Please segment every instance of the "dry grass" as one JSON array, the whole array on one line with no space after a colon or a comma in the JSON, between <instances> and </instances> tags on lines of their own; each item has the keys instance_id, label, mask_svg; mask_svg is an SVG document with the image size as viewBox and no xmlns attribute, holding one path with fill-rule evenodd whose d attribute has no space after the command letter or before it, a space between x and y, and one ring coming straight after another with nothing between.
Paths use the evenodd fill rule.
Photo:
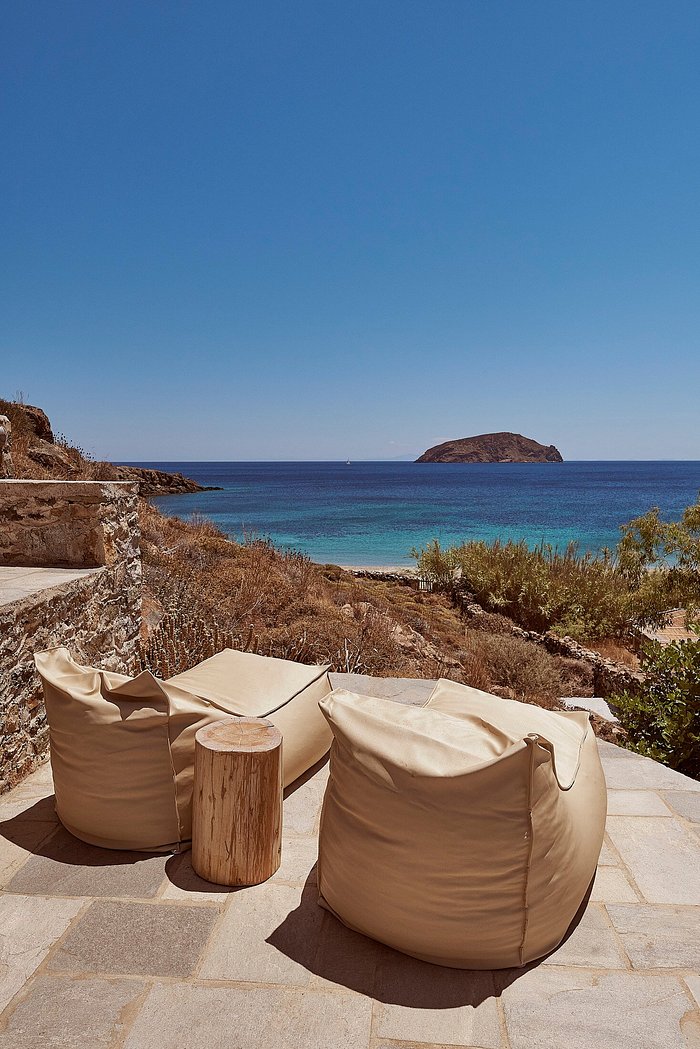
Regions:
<instances>
[{"instance_id":1,"label":"dry grass","mask_svg":"<svg viewBox=\"0 0 700 1049\"><path fill-rule=\"evenodd\" d=\"M419 674L419 661L404 653L392 634L393 625L371 601L349 600L309 559L297 553L279 552L266 541L254 540L245 544L232 543L204 519L188 522L162 516L145 502L142 506L142 526L145 581L153 603L165 611L176 609L189 619L197 619L231 637L235 646L254 652L313 663L329 663L336 669L377 674L397 672Z\"/></svg>"},{"instance_id":2,"label":"dry grass","mask_svg":"<svg viewBox=\"0 0 700 1049\"><path fill-rule=\"evenodd\" d=\"M588 647L601 655L605 658L625 665L633 669L639 669L640 665L639 657L631 649L612 639L591 642Z\"/></svg>"}]
</instances>

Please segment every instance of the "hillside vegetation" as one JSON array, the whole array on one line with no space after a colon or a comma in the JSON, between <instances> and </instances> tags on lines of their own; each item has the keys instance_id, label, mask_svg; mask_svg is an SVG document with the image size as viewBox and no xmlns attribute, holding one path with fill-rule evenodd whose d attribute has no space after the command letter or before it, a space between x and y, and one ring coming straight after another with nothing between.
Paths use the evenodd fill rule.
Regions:
<instances>
[{"instance_id":1,"label":"hillside vegetation","mask_svg":"<svg viewBox=\"0 0 700 1049\"><path fill-rule=\"evenodd\" d=\"M505 696L557 708L560 696L593 694L590 664L551 653L513 630L513 625L570 634L614 658L630 658L630 638L640 623L659 621L663 609L682 604L690 609L700 603L700 506L689 507L679 522L663 523L657 509L625 526L616 555L580 556L574 548L561 552L543 546L531 551L523 544L467 543L443 550L437 542L416 553L420 573L435 584L430 593L388 578L366 579L333 565L316 565L299 552L281 551L263 538L234 543L205 518L166 518L144 498L140 503L144 573L144 615L140 663L164 678L188 668L226 646L295 660L330 664L333 670L385 676L445 677ZM119 467L90 461L79 448L54 433L42 410L0 400L0 412L12 418L14 476L117 480ZM648 739L649 712L632 697L626 702L626 722L638 747L673 763L676 747L666 742L668 720L659 723ZM461 612L465 593L489 612L472 620ZM678 727L678 703L671 692L669 715ZM611 730L598 720L595 729L609 735Z\"/></svg>"},{"instance_id":2,"label":"hillside vegetation","mask_svg":"<svg viewBox=\"0 0 700 1049\"><path fill-rule=\"evenodd\" d=\"M446 677L515 698L553 707L560 695L591 693L590 671L580 663L552 656L539 647L511 636L509 622L493 615L476 628L469 625L445 593L427 594L392 581L359 579L336 566L318 566L299 553L279 551L267 541L255 539L243 544L233 543L206 519L188 521L164 517L146 502L142 506L142 542L147 600L145 664L165 677L212 653L221 642L265 655L330 664L334 670L386 676ZM178 646L179 636L192 635L189 646Z\"/></svg>"},{"instance_id":3,"label":"hillside vegetation","mask_svg":"<svg viewBox=\"0 0 700 1049\"><path fill-rule=\"evenodd\" d=\"M562 551L544 543L532 549L523 542L468 542L444 548L436 541L414 552L419 571L443 592L466 591L486 609L506 615L525 629L568 635L584 643L630 639L641 627L661 624L665 610L682 606L691 612L700 605L700 501L685 510L679 521L663 522L658 507L621 527L621 538L615 553L581 554L574 543Z\"/></svg>"}]
</instances>

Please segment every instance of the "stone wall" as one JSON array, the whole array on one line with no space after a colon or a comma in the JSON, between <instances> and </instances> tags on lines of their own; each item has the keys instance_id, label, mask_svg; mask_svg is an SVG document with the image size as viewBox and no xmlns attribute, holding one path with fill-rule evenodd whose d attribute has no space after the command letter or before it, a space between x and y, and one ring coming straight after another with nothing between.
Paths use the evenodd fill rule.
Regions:
<instances>
[{"instance_id":1,"label":"stone wall","mask_svg":"<svg viewBox=\"0 0 700 1049\"><path fill-rule=\"evenodd\" d=\"M11 453L12 433L12 428L10 420L7 416L0 414L0 478L7 478L12 476L13 468Z\"/></svg>"},{"instance_id":2,"label":"stone wall","mask_svg":"<svg viewBox=\"0 0 700 1049\"><path fill-rule=\"evenodd\" d=\"M391 582L409 586L417 590L420 581L418 575L414 573L377 569L348 569L349 573L356 578L387 582Z\"/></svg>"},{"instance_id":3,"label":"stone wall","mask_svg":"<svg viewBox=\"0 0 700 1049\"><path fill-rule=\"evenodd\" d=\"M66 572L69 581L57 583L57 572L45 573L49 586L0 606L0 793L8 789L39 765L48 752L48 732L40 682L33 665L33 652L64 644L79 661L127 673L136 670L141 616L141 575L137 485L95 482L0 481L0 565L95 568L78 578Z\"/></svg>"},{"instance_id":4,"label":"stone wall","mask_svg":"<svg viewBox=\"0 0 700 1049\"><path fill-rule=\"evenodd\" d=\"M36 481L17 479L3 481L0 485L0 564L45 567L93 567L112 564L131 559L138 554L138 525L137 486L132 483L93 481Z\"/></svg>"}]
</instances>

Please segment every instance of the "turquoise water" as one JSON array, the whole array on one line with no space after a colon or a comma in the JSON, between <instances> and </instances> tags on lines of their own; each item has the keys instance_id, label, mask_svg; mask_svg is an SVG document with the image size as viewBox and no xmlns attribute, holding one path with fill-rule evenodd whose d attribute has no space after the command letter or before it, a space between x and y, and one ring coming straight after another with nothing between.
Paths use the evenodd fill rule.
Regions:
<instances>
[{"instance_id":1,"label":"turquoise water","mask_svg":"<svg viewBox=\"0 0 700 1049\"><path fill-rule=\"evenodd\" d=\"M700 462L570 462L562 464L421 464L398 462L205 463L138 463L182 472L203 484L222 486L223 490L153 500L164 513L186 517L196 511L205 514L235 539L250 533L271 538L276 544L301 550L317 561L348 565L411 565L410 549L437 537L443 544L468 539L523 539L532 545L543 540L561 546L575 539L583 549L597 550L617 543L619 524L658 504L666 516L675 516L697 498L700 482Z\"/></svg>"}]
</instances>

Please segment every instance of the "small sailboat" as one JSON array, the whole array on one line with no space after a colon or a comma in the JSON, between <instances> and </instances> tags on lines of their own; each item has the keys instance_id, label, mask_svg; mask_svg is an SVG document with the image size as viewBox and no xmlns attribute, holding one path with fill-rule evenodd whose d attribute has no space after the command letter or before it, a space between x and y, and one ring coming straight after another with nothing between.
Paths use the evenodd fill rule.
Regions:
<instances>
[{"instance_id":1,"label":"small sailboat","mask_svg":"<svg viewBox=\"0 0 700 1049\"><path fill-rule=\"evenodd\" d=\"M349 459L346 461L346 465L351 465L351 461Z\"/></svg>"}]
</instances>

